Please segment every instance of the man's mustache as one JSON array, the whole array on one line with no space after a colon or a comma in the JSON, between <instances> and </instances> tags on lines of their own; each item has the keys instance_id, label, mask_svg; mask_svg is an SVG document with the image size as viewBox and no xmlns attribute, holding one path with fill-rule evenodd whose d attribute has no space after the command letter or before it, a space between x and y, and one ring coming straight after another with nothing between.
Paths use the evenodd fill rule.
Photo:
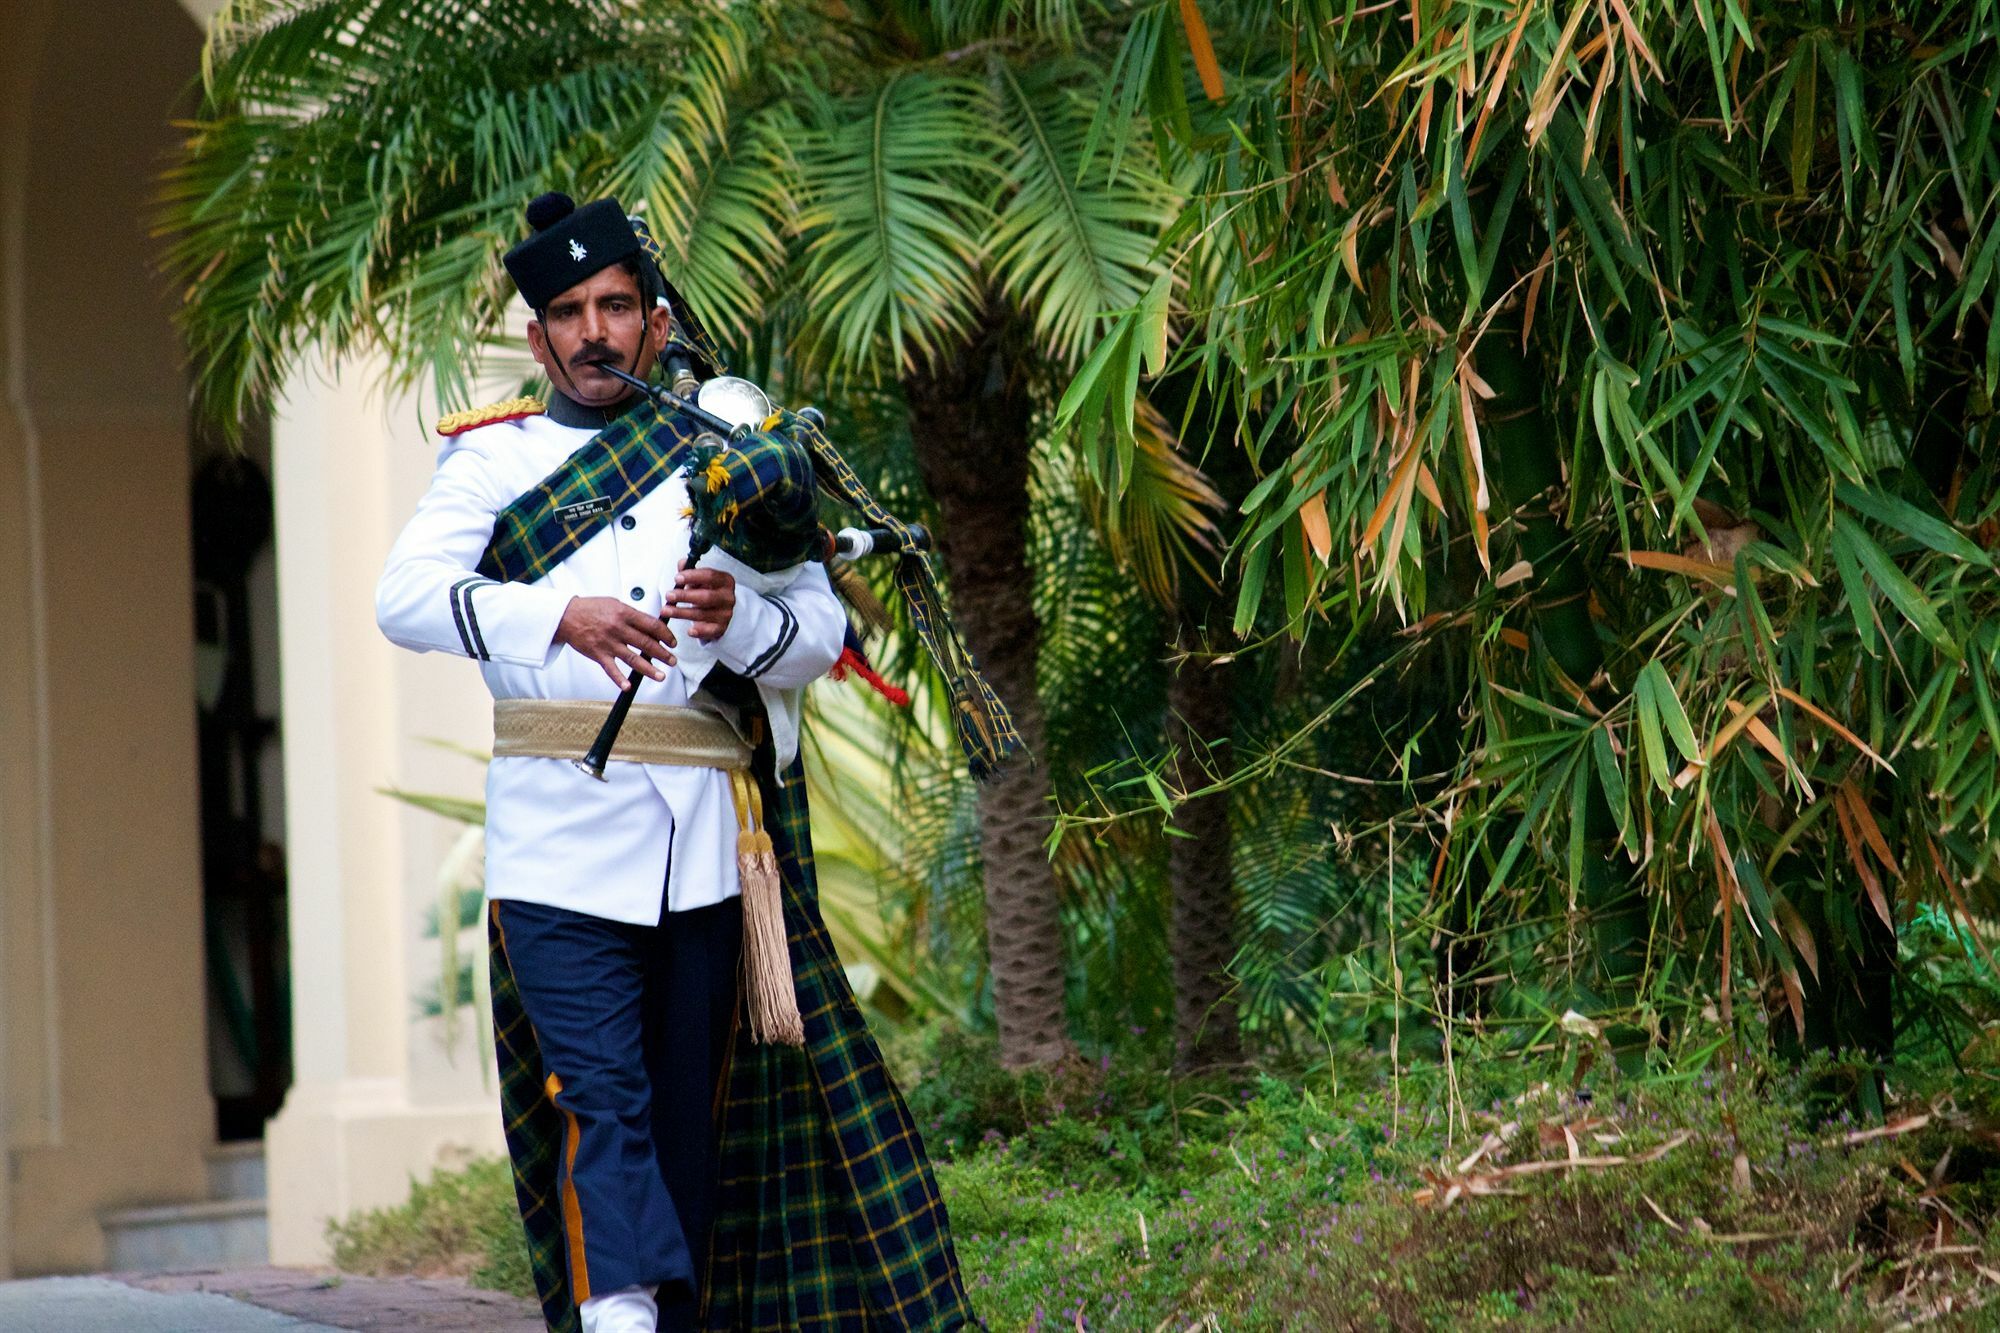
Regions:
<instances>
[{"instance_id":1,"label":"man's mustache","mask_svg":"<svg viewBox=\"0 0 2000 1333\"><path fill-rule=\"evenodd\" d=\"M600 343L587 343L571 358L570 365L572 369L609 364L616 364L622 360L608 344Z\"/></svg>"}]
</instances>

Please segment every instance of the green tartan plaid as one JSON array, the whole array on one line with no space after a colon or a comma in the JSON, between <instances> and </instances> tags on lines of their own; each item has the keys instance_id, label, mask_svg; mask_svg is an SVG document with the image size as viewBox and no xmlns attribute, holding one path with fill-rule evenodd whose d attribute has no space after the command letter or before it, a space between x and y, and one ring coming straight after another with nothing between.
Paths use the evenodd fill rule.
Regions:
<instances>
[{"instance_id":1,"label":"green tartan plaid","mask_svg":"<svg viewBox=\"0 0 2000 1333\"><path fill-rule=\"evenodd\" d=\"M814 465L804 444L783 435L753 432L727 442L679 412L643 399L578 449L544 479L501 512L477 572L494 580L539 578L574 553L684 465L688 468L692 519L691 549L696 555L714 544L759 571L770 572L802 563L817 550L819 531Z\"/></svg>"},{"instance_id":2,"label":"green tartan plaid","mask_svg":"<svg viewBox=\"0 0 2000 1333\"><path fill-rule=\"evenodd\" d=\"M522 1218L531 1267L549 1333L580 1333L580 1318L568 1287L564 1227L559 1206L559 1155L564 1133L562 1115L547 1094L539 1049L507 957L496 903L488 911L490 988L504 1132L510 1155L518 1208Z\"/></svg>"},{"instance_id":3,"label":"green tartan plaid","mask_svg":"<svg viewBox=\"0 0 2000 1333\"><path fill-rule=\"evenodd\" d=\"M818 910L803 766L797 759L780 775L767 741L754 760L783 879L788 934L806 1040L803 1048L752 1043L741 1022L723 1074L719 1194L706 1289L705 1327L710 1330L944 1330L980 1326L962 1282L945 1212L919 1133L881 1060ZM755 691L725 675L714 692L749 702Z\"/></svg>"},{"instance_id":4,"label":"green tartan plaid","mask_svg":"<svg viewBox=\"0 0 2000 1333\"><path fill-rule=\"evenodd\" d=\"M703 1324L712 1333L862 1333L870 1329L926 1333L980 1326L963 1285L944 1209L917 1130L871 1038L818 910L802 764L796 761L780 776L768 738L753 760L783 881L786 922L806 1040L803 1048L755 1044L739 1010L718 1098L718 1201L703 1299ZM502 581L537 579L617 512L671 473L693 449L693 433L643 404L605 430L501 517L481 570ZM551 1333L577 1333L580 1324L569 1284L558 1190L563 1121L544 1090L542 1063L493 913L489 960L503 1115L516 1192L544 1319ZM729 704L759 709L755 687L717 667L702 688ZM615 491L611 512L574 526L554 517L557 507Z\"/></svg>"}]
</instances>

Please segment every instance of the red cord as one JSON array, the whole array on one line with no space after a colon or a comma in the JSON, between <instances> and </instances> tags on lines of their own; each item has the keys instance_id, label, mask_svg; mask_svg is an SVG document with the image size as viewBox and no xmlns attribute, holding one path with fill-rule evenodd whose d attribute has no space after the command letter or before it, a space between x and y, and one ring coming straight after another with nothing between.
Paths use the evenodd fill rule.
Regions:
<instances>
[{"instance_id":1,"label":"red cord","mask_svg":"<svg viewBox=\"0 0 2000 1333\"><path fill-rule=\"evenodd\" d=\"M835 680L844 680L850 671L857 675L892 704L899 707L908 706L909 698L907 692L885 681L853 647L846 647L828 674Z\"/></svg>"}]
</instances>

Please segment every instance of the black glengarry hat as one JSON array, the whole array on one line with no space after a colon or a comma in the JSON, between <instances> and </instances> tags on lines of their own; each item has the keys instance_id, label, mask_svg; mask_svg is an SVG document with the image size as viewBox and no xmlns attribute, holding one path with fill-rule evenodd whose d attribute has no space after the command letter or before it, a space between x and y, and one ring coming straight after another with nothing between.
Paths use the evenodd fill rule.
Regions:
<instances>
[{"instance_id":1,"label":"black glengarry hat","mask_svg":"<svg viewBox=\"0 0 2000 1333\"><path fill-rule=\"evenodd\" d=\"M558 295L604 269L645 252L619 203L610 199L597 200L578 208L570 197L559 192L539 196L527 206L526 219L536 232L506 252L503 263L530 308L541 312Z\"/></svg>"}]
</instances>

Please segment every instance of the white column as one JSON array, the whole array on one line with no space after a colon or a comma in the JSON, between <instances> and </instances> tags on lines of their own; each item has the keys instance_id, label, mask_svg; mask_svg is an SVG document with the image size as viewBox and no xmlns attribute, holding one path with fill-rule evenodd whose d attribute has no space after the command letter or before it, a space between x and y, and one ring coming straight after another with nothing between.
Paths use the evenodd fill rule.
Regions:
<instances>
[{"instance_id":1,"label":"white column","mask_svg":"<svg viewBox=\"0 0 2000 1333\"><path fill-rule=\"evenodd\" d=\"M295 1080L285 1106L267 1130L272 1260L283 1265L324 1261L326 1220L403 1200L411 1180L474 1153L502 1151L496 1091L472 1037L484 1015L467 1015L454 1052L441 1049L436 1022L417 1019L417 997L436 974L437 945L423 938L422 922L436 899L436 873L459 828L381 794L385 786L477 797L483 775L478 764L425 743L431 737L481 749L490 745L490 703L471 663L404 653L383 640L373 622L373 588L389 546L428 479L435 450L411 401L384 402L364 388L377 378L373 365L349 365L337 380L320 370L297 375L273 424Z\"/></svg>"}]
</instances>

